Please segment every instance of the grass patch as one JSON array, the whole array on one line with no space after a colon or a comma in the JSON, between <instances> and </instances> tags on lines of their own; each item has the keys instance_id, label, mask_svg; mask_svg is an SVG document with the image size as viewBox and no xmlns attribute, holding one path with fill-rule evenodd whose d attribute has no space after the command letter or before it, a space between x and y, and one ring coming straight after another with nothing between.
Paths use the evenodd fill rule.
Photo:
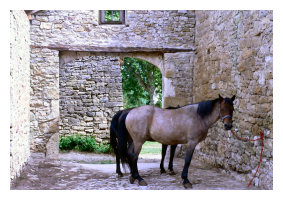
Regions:
<instances>
[{"instance_id":1,"label":"grass patch","mask_svg":"<svg viewBox=\"0 0 283 200\"><path fill-rule=\"evenodd\" d=\"M78 135L65 136L61 137L60 138L59 147L60 151L76 150L79 151L85 152L104 153L111 153L112 151L110 144L98 144L94 138L90 136L82 136L78 134Z\"/></svg>"},{"instance_id":2,"label":"grass patch","mask_svg":"<svg viewBox=\"0 0 283 200\"><path fill-rule=\"evenodd\" d=\"M146 141L142 147L142 149L140 153L141 154L152 154L157 155L161 154L162 149L162 145L160 143L156 142L151 142L147 141L147 143Z\"/></svg>"},{"instance_id":3,"label":"grass patch","mask_svg":"<svg viewBox=\"0 0 283 200\"><path fill-rule=\"evenodd\" d=\"M86 164L115 164L116 162L112 160L100 160L89 162L82 160L78 161L77 162L77 163Z\"/></svg>"}]
</instances>

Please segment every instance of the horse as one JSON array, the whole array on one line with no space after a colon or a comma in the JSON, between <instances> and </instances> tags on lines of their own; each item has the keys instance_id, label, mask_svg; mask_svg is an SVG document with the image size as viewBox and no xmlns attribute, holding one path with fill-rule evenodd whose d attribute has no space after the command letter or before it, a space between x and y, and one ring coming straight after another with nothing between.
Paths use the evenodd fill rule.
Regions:
<instances>
[{"instance_id":1,"label":"horse","mask_svg":"<svg viewBox=\"0 0 283 200\"><path fill-rule=\"evenodd\" d=\"M233 102L235 99L235 95L231 98L223 98L220 94L218 99L204 101L194 104L186 105L177 109L169 110L147 105L134 108L127 113L121 115L120 124L118 134L118 149L122 164L123 163L129 163L131 174L129 180L132 185L137 179L140 186L147 186L146 182L139 174L137 164L139 154L145 141L156 141L166 145L188 144L185 157L185 161L181 176L184 188L193 188L188 178L188 170L196 145L205 139L209 129L214 123L220 119L223 120L224 128L229 131L232 127L232 120L234 108Z\"/></svg>"},{"instance_id":2,"label":"horse","mask_svg":"<svg viewBox=\"0 0 283 200\"><path fill-rule=\"evenodd\" d=\"M174 175L176 174L173 169L173 160L175 153L177 145L177 144L175 145L171 145L170 148L170 155L168 167L169 171L169 175ZM168 145L162 144L162 156L160 164L160 173L163 174L161 173L166 173L166 170L164 168L164 160L165 158ZM179 104L177 107L168 107L165 109L175 109L180 108Z\"/></svg>"},{"instance_id":3,"label":"horse","mask_svg":"<svg viewBox=\"0 0 283 200\"><path fill-rule=\"evenodd\" d=\"M111 121L110 130L110 144L116 156L116 173L117 173L119 177L123 177L123 173L121 172L120 163L120 156L117 148L118 144L118 125L120 121L121 118L120 118L122 114L127 114L127 113L134 108L131 108L123 110L117 112L113 117ZM170 156L168 168L170 172L169 173L170 175L174 175L176 174L173 169L173 160L175 152L177 145L171 145L170 150ZM165 158L168 145L166 145L162 144L162 156L160 164L160 173L166 173L166 171L164 168L164 160ZM173 109L180 108L179 104L177 107L169 107L165 109Z\"/></svg>"}]
</instances>

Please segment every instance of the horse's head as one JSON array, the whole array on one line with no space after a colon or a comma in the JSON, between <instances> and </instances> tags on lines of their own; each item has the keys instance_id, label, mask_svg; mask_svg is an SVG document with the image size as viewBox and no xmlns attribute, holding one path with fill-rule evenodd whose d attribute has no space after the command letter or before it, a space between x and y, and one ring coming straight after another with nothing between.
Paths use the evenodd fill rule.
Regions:
<instances>
[{"instance_id":1,"label":"horse's head","mask_svg":"<svg viewBox=\"0 0 283 200\"><path fill-rule=\"evenodd\" d=\"M220 103L220 109L219 111L220 117L224 124L224 126L226 130L230 130L232 127L232 120L234 108L233 106L233 102L235 99L235 95L231 98L224 98L219 95Z\"/></svg>"}]
</instances>

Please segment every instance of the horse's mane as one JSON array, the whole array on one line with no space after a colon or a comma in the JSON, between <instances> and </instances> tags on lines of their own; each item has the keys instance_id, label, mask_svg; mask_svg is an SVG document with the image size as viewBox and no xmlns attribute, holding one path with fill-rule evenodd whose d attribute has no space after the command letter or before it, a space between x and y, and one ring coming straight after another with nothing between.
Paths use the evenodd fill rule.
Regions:
<instances>
[{"instance_id":1,"label":"horse's mane","mask_svg":"<svg viewBox=\"0 0 283 200\"><path fill-rule=\"evenodd\" d=\"M218 102L219 99L217 97L217 99L205 101L199 102L198 105L197 114L202 118L203 118L210 114L211 113L216 102Z\"/></svg>"}]
</instances>

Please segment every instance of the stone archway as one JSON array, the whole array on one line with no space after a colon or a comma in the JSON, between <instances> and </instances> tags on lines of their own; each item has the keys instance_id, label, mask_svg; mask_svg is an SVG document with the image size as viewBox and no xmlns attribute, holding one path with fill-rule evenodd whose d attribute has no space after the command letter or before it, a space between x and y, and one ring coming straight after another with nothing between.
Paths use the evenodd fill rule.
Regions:
<instances>
[{"instance_id":1,"label":"stone archway","mask_svg":"<svg viewBox=\"0 0 283 200\"><path fill-rule=\"evenodd\" d=\"M65 136L73 134L90 135L95 137L98 142L101 142L109 139L109 129L112 117L115 113L123 108L122 82L120 72L120 63L119 61L126 57L133 57L148 61L160 69L161 73L164 74L163 55L162 53L104 53L84 52L62 51L60 53L59 76L60 103L59 110L60 119L59 128L59 135ZM54 144L48 147L52 150L51 146L59 148L59 139L53 141Z\"/></svg>"},{"instance_id":2,"label":"stone archway","mask_svg":"<svg viewBox=\"0 0 283 200\"><path fill-rule=\"evenodd\" d=\"M133 57L145 60L153 64L160 69L162 76L162 103L163 107L182 105L192 102L192 98L193 94L189 91L192 86L192 76L194 57L194 52L182 52L170 50L169 52L165 49L151 51L147 49L143 51L139 49L129 53L129 49L119 49L116 51L109 49L102 49L106 51L88 51L87 47L85 52L80 49L62 48L57 49L51 48L45 48L39 49L33 46L32 50L33 54L39 57L43 56L47 63L39 63L36 59L31 61L32 65L32 77L33 89L36 93L36 95L32 101L32 105L36 104L33 112L32 129L32 148L36 149L36 151L42 151L46 153L46 157L51 158L57 158L59 150L59 128L60 130L59 121L60 112L59 103L59 92L60 88L59 83L59 70L61 65L67 65L77 59L81 59L81 63L91 56L99 56L105 58L117 67L109 68L109 70L117 74L117 79L121 79L120 74L120 66L119 59L126 57ZM41 116L45 113L36 111L45 109L45 104L38 104L35 97L42 95L40 92L42 90L50 104L49 110L50 114L47 117ZM102 113L103 117L110 118L111 113L118 111L122 106L122 99L120 100L121 104L109 101L106 97L104 100L111 107L112 111L107 113L107 117ZM42 89L42 84L37 83L37 78L50 72L54 73L52 75L48 75L48 79L44 80L46 85ZM104 121L98 130L103 130L103 135L107 135L107 127L111 119L104 120ZM39 125L52 123L53 123L51 132L45 133L40 130L44 130ZM49 85L52 84L52 91L48 93ZM84 78L88 79L89 75L85 74ZM77 127L76 131L80 131L81 127ZM43 148L37 149L38 144ZM115 98L122 98L122 90L121 93L120 91L121 96ZM89 128L87 128L89 132L94 131ZM64 117L61 116L61 122ZM75 119L73 123L77 123ZM86 124L90 122L85 121ZM87 113L84 114L88 117Z\"/></svg>"}]
</instances>

